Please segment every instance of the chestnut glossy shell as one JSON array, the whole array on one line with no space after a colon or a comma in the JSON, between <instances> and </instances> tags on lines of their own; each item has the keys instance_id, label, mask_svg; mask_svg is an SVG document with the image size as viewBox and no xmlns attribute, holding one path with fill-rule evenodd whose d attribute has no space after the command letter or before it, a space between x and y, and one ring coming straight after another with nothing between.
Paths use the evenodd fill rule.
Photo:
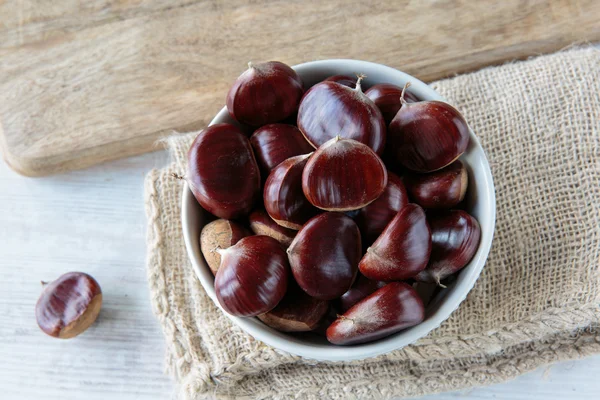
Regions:
<instances>
[{"instance_id":1,"label":"chestnut glossy shell","mask_svg":"<svg viewBox=\"0 0 600 400\"><path fill-rule=\"evenodd\" d=\"M249 141L238 128L230 124L224 123L210 126L201 132L193 142L188 153L188 170L186 178L192 192L199 203L204 209L218 217L226 219L234 219L249 213L260 194L261 182L259 170L252 151Z\"/></svg>"},{"instance_id":2,"label":"chestnut glossy shell","mask_svg":"<svg viewBox=\"0 0 600 400\"><path fill-rule=\"evenodd\" d=\"M326 332L327 339L333 344L342 345L350 345L373 341L385 337L422 322L425 316L423 303L414 289L406 283L398 282L392 282L379 289L356 304L330 325Z\"/></svg>"},{"instance_id":3,"label":"chestnut glossy shell","mask_svg":"<svg viewBox=\"0 0 600 400\"><path fill-rule=\"evenodd\" d=\"M406 188L410 194L413 201L425 208L448 209L453 207L460 203L464 198L468 184L468 176L467 171L463 163L459 159L443 169L426 174L410 173L405 174L404 180Z\"/></svg>"},{"instance_id":4,"label":"chestnut glossy shell","mask_svg":"<svg viewBox=\"0 0 600 400\"><path fill-rule=\"evenodd\" d=\"M354 219L360 229L363 236L363 242L367 242L369 245L375 241L388 224L394 217L409 201L407 193L401 178L394 174L388 171L388 182L384 191L377 199L368 205L360 209Z\"/></svg>"},{"instance_id":5,"label":"chestnut glossy shell","mask_svg":"<svg viewBox=\"0 0 600 400\"><path fill-rule=\"evenodd\" d=\"M377 84L368 89L365 93L366 96L370 98L379 109L387 125L391 122L397 113L401 106L401 100L400 100L403 88L392 84ZM407 89L404 96L405 100L410 103L418 101L418 98Z\"/></svg>"},{"instance_id":6,"label":"chestnut glossy shell","mask_svg":"<svg viewBox=\"0 0 600 400\"><path fill-rule=\"evenodd\" d=\"M238 77L229 91L226 100L227 108L231 116L242 123L252 126L258 126L281 121L295 113L304 92L302 80L291 67L281 62L273 61L264 63L251 65L248 69Z\"/></svg>"},{"instance_id":7,"label":"chestnut glossy shell","mask_svg":"<svg viewBox=\"0 0 600 400\"><path fill-rule=\"evenodd\" d=\"M274 308L285 295L289 276L289 265L285 251L275 239L267 236L250 236L240 240L237 244L227 249L220 251L222 259L215 281L215 290L219 303L229 314L237 316L255 316L269 311Z\"/></svg>"},{"instance_id":8,"label":"chestnut glossy shell","mask_svg":"<svg viewBox=\"0 0 600 400\"><path fill-rule=\"evenodd\" d=\"M388 179L387 171L382 161L368 146L351 139L342 139L338 137L330 140L314 152L307 162L302 175L302 187L304 194L310 203L319 208L330 211L350 211L364 207L378 198L384 192Z\"/></svg>"},{"instance_id":9,"label":"chestnut glossy shell","mask_svg":"<svg viewBox=\"0 0 600 400\"><path fill-rule=\"evenodd\" d=\"M64 339L72 338L86 330L96 319L101 308L102 300L102 294L99 284L94 278L87 274L79 272L71 272L63 275L45 287L36 305L35 313L37 322L41 330L51 336Z\"/></svg>"},{"instance_id":10,"label":"chestnut glossy shell","mask_svg":"<svg viewBox=\"0 0 600 400\"><path fill-rule=\"evenodd\" d=\"M352 287L340 297L337 303L341 312L345 312L354 305L366 297L387 284L388 282L371 280L359 273Z\"/></svg>"},{"instance_id":11,"label":"chestnut glossy shell","mask_svg":"<svg viewBox=\"0 0 600 400\"><path fill-rule=\"evenodd\" d=\"M287 159L272 170L265 184L264 191L264 202L265 208L270 217L278 224L284 227L297 230L301 228L304 223L317 214L319 210L312 206L305 197L302 190L302 179L303 171L310 155L302 155Z\"/></svg>"},{"instance_id":12,"label":"chestnut glossy shell","mask_svg":"<svg viewBox=\"0 0 600 400\"><path fill-rule=\"evenodd\" d=\"M383 281L404 280L415 276L425 268L429 259L432 247L431 240L431 232L426 220L425 214L422 208L415 204L408 204L402 208L386 227L361 260L359 266L360 272L368 278Z\"/></svg>"},{"instance_id":13,"label":"chestnut glossy shell","mask_svg":"<svg viewBox=\"0 0 600 400\"><path fill-rule=\"evenodd\" d=\"M272 169L282 162L291 157L310 153L314 150L296 126L285 124L270 124L257 129L250 138L250 142L254 151L259 166L266 179Z\"/></svg>"},{"instance_id":14,"label":"chestnut glossy shell","mask_svg":"<svg viewBox=\"0 0 600 400\"><path fill-rule=\"evenodd\" d=\"M481 234L480 226L477 220L466 212L461 210L451 210L449 211L428 215L428 220L432 234L432 248L430 260L425 270L418 274L416 279L425 282L436 283L463 268L472 259L478 248Z\"/></svg>"},{"instance_id":15,"label":"chestnut glossy shell","mask_svg":"<svg viewBox=\"0 0 600 400\"><path fill-rule=\"evenodd\" d=\"M329 303L324 300L320 300L309 296L294 283L290 283L286 294L284 297L274 309L264 314L259 315L258 318L264 323L273 328L283 332L297 332L310 331L316 328L329 309Z\"/></svg>"},{"instance_id":16,"label":"chestnut glossy shell","mask_svg":"<svg viewBox=\"0 0 600 400\"><path fill-rule=\"evenodd\" d=\"M356 87L356 82L357 78L355 77L348 76L344 75L333 75L335 76L331 76L324 80L325 81L330 81L335 82L353 89Z\"/></svg>"},{"instance_id":17,"label":"chestnut glossy shell","mask_svg":"<svg viewBox=\"0 0 600 400\"><path fill-rule=\"evenodd\" d=\"M431 172L443 168L457 159L467 148L469 141L469 129L462 115L455 109L447 103L436 101L423 101L421 102L404 104L400 109L390 124L388 131L388 147L394 158L405 167L416 172Z\"/></svg>"},{"instance_id":18,"label":"chestnut glossy shell","mask_svg":"<svg viewBox=\"0 0 600 400\"><path fill-rule=\"evenodd\" d=\"M361 241L359 229L352 219L340 213L323 213L313 218L304 225L297 235L287 251L294 278L300 287L310 296L324 300L330 300L341 296L350 288L356 276L361 255Z\"/></svg>"},{"instance_id":19,"label":"chestnut glossy shell","mask_svg":"<svg viewBox=\"0 0 600 400\"><path fill-rule=\"evenodd\" d=\"M386 125L377 106L361 91L360 87L353 89L332 81L325 81L317 84L307 91L300 104L297 125L309 142L316 148L338 135L344 138L353 139L365 144L371 148L378 154L382 154L386 139Z\"/></svg>"},{"instance_id":20,"label":"chestnut glossy shell","mask_svg":"<svg viewBox=\"0 0 600 400\"><path fill-rule=\"evenodd\" d=\"M249 219L250 226L253 232L257 235L264 235L269 236L277 240L286 248L290 245L293 239L296 235L297 231L282 226L276 223L267 213L264 209L257 209L250 214Z\"/></svg>"}]
</instances>

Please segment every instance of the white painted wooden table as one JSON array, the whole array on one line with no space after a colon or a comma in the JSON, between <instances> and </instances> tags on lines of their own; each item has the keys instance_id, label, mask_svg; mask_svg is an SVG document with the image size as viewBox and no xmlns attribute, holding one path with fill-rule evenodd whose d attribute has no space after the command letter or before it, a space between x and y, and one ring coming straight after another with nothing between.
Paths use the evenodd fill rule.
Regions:
<instances>
[{"instance_id":1,"label":"white painted wooden table","mask_svg":"<svg viewBox=\"0 0 600 400\"><path fill-rule=\"evenodd\" d=\"M150 308L145 269L145 217L143 207L143 178L148 169L163 165L167 158L164 151L53 177L32 179L20 177L0 161L0 399L118 400L123 399L167 399L173 394L173 383L163 373L163 336ZM104 305L98 321L84 334L72 340L59 340L48 337L39 331L34 318L34 306L41 289L40 280L53 280L65 271L86 271L98 279L104 294ZM531 400L600 399L600 356L574 362L569 362L536 371L509 383L466 391L425 397L426 400L463 399L517 399Z\"/></svg>"}]
</instances>

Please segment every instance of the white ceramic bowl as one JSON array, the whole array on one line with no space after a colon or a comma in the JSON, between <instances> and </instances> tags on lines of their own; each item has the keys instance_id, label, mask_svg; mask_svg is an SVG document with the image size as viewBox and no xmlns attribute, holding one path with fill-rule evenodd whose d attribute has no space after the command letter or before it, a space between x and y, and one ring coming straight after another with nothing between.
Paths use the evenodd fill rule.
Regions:
<instances>
[{"instance_id":1,"label":"white ceramic bowl","mask_svg":"<svg viewBox=\"0 0 600 400\"><path fill-rule=\"evenodd\" d=\"M484 152L477 138L471 130L471 138L469 147L461 159L468 166L469 184L467 196L468 211L479 220L482 229L479 249L470 263L459 273L458 277L447 289L440 292L427 307L425 320L421 324L375 342L350 346L337 346L331 344L324 338L309 335L298 337L277 331L267 326L256 318L246 318L232 316L223 311L232 321L253 337L275 348L310 359L334 361L347 361L377 356L403 347L426 335L448 318L464 299L473 286L485 264L491 246L494 230L496 209L494 187L490 168ZM411 76L387 66L363 61L338 59L304 63L293 67L301 77L306 88L333 75L343 74L353 76L358 72L366 74L365 86L371 86L378 83L391 83L402 87L407 81L411 81L411 91L422 100L445 100L426 84ZM206 220L205 213L195 199L186 184L183 190L182 201L182 216L183 232L187 251L193 267L202 285L215 304L219 306L214 289L214 278L201 253L199 243L200 232ZM234 122L224 107L210 123Z\"/></svg>"}]
</instances>

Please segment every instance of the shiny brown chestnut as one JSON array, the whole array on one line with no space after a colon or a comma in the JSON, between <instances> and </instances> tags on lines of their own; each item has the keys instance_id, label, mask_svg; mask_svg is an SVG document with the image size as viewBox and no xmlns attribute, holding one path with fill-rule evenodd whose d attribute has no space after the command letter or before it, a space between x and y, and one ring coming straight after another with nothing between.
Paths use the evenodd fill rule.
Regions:
<instances>
[{"instance_id":1,"label":"shiny brown chestnut","mask_svg":"<svg viewBox=\"0 0 600 400\"><path fill-rule=\"evenodd\" d=\"M61 275L57 280L47 284L37 302L35 310L38 325L43 332L53 337L65 339L72 338L84 332L96 319L100 311L102 303L102 293L98 282L90 275L80 272L72 272Z\"/></svg>"},{"instance_id":2,"label":"shiny brown chestnut","mask_svg":"<svg viewBox=\"0 0 600 400\"><path fill-rule=\"evenodd\" d=\"M379 109L387 126L392 121L402 104L400 100L403 88L392 84L377 84L365 91L365 95L371 99ZM419 101L415 95L407 90L404 97L406 101L410 103Z\"/></svg>"},{"instance_id":3,"label":"shiny brown chestnut","mask_svg":"<svg viewBox=\"0 0 600 400\"><path fill-rule=\"evenodd\" d=\"M388 148L395 160L410 170L418 172L431 172L442 168L450 164L466 151L469 141L469 129L463 116L454 108L446 103L438 101L422 101L414 103L409 103L401 97L402 106L390 124L388 130Z\"/></svg>"},{"instance_id":4,"label":"shiny brown chestnut","mask_svg":"<svg viewBox=\"0 0 600 400\"><path fill-rule=\"evenodd\" d=\"M309 296L294 283L290 283L287 293L275 308L264 314L258 315L258 318L267 325L282 332L300 332L311 331L318 327L318 325L329 309L329 305L327 301L317 299Z\"/></svg>"},{"instance_id":5,"label":"shiny brown chestnut","mask_svg":"<svg viewBox=\"0 0 600 400\"><path fill-rule=\"evenodd\" d=\"M448 166L440 170L425 174L411 173L405 174L404 181L406 188L414 202L425 208L446 209L454 207L464 199L468 184L468 176L466 168L459 159Z\"/></svg>"},{"instance_id":6,"label":"shiny brown chestnut","mask_svg":"<svg viewBox=\"0 0 600 400\"><path fill-rule=\"evenodd\" d=\"M374 242L388 224L398 212L402 208L409 203L408 196L405 187L401 178L394 174L388 171L388 182L383 192L375 201L360 209L354 219L362 233L363 241L369 245Z\"/></svg>"},{"instance_id":7,"label":"shiny brown chestnut","mask_svg":"<svg viewBox=\"0 0 600 400\"><path fill-rule=\"evenodd\" d=\"M290 66L277 61L272 61L264 63L256 64L248 63L248 69L237 78L227 95L226 104L230 115L238 121L251 126L260 126L281 121L292 115L298 110L298 106L304 92L302 80Z\"/></svg>"},{"instance_id":8,"label":"shiny brown chestnut","mask_svg":"<svg viewBox=\"0 0 600 400\"><path fill-rule=\"evenodd\" d=\"M333 213L329 212L318 215L307 222L298 233L294 240L287 250L293 276L300 287L309 295L318 299L329 300L339 297L350 288L356 276L361 253L361 241L359 229L352 219L340 213Z\"/></svg>"},{"instance_id":9,"label":"shiny brown chestnut","mask_svg":"<svg viewBox=\"0 0 600 400\"><path fill-rule=\"evenodd\" d=\"M286 228L276 223L267 213L264 209L257 209L250 214L249 219L250 227L256 235L264 235L269 236L275 239L279 242L286 248L290 245L297 232L298 231Z\"/></svg>"},{"instance_id":10,"label":"shiny brown chestnut","mask_svg":"<svg viewBox=\"0 0 600 400\"><path fill-rule=\"evenodd\" d=\"M330 81L324 81L317 84L307 91L300 104L298 115L297 125L310 144L316 148L339 135L344 138L356 140L368 146L380 155L384 151L386 136L386 125L377 106L361 91L361 80L365 77L361 74L357 81L355 89Z\"/></svg>"},{"instance_id":11,"label":"shiny brown chestnut","mask_svg":"<svg viewBox=\"0 0 600 400\"><path fill-rule=\"evenodd\" d=\"M326 332L328 341L337 345L353 345L377 340L418 324L423 321L425 314L423 303L414 289L408 284L401 282L391 282L357 303L330 325Z\"/></svg>"},{"instance_id":12,"label":"shiny brown chestnut","mask_svg":"<svg viewBox=\"0 0 600 400\"><path fill-rule=\"evenodd\" d=\"M263 194L265 208L270 217L278 224L289 229L299 230L305 222L320 212L319 210L312 206L303 194L302 185L302 179L303 171L310 155L301 155L287 159L272 170L265 183Z\"/></svg>"},{"instance_id":13,"label":"shiny brown chestnut","mask_svg":"<svg viewBox=\"0 0 600 400\"><path fill-rule=\"evenodd\" d=\"M256 130L250 138L250 142L254 151L258 164L265 179L272 169L282 162L291 157L310 153L314 150L304 137L298 128L292 125L278 123L266 125Z\"/></svg>"},{"instance_id":14,"label":"shiny brown chestnut","mask_svg":"<svg viewBox=\"0 0 600 400\"><path fill-rule=\"evenodd\" d=\"M345 312L357 303L366 297L387 284L388 282L372 280L359 273L352 287L345 293L341 296L337 302L339 309L342 313Z\"/></svg>"},{"instance_id":15,"label":"shiny brown chestnut","mask_svg":"<svg viewBox=\"0 0 600 400\"><path fill-rule=\"evenodd\" d=\"M416 276L417 281L436 283L441 286L440 281L457 272L467 265L478 250L481 233L480 225L477 220L466 212L461 210L452 210L428 215L428 220L432 235L432 247L431 256L427 267Z\"/></svg>"},{"instance_id":16,"label":"shiny brown chestnut","mask_svg":"<svg viewBox=\"0 0 600 400\"><path fill-rule=\"evenodd\" d=\"M188 170L185 177L190 189L201 206L209 212L220 218L229 219L234 219L249 213L260 194L261 184L260 172L249 141L237 127L231 124L223 123L210 126L200 132L190 147L188 154Z\"/></svg>"},{"instance_id":17,"label":"shiny brown chestnut","mask_svg":"<svg viewBox=\"0 0 600 400\"><path fill-rule=\"evenodd\" d=\"M328 211L349 211L358 209L366 206L378 198L386 188L388 177L387 171L382 161L368 146L351 139L344 139L337 136L324 144L312 154L305 166L302 176L302 189L309 202L316 207Z\"/></svg>"},{"instance_id":18,"label":"shiny brown chestnut","mask_svg":"<svg viewBox=\"0 0 600 400\"><path fill-rule=\"evenodd\" d=\"M256 316L272 310L283 298L287 289L290 268L286 253L278 241L268 236L250 236L242 239L236 244L226 249L217 249L221 256L221 263L214 282L216 295L219 303L225 311L232 315L239 316Z\"/></svg>"},{"instance_id":19,"label":"shiny brown chestnut","mask_svg":"<svg viewBox=\"0 0 600 400\"><path fill-rule=\"evenodd\" d=\"M215 250L220 249L225 249L235 244L244 237L250 236L250 232L244 227L238 223L223 219L219 219L206 224L202 229L200 239L200 244L202 253L211 271L216 275L221 261L221 255Z\"/></svg>"},{"instance_id":20,"label":"shiny brown chestnut","mask_svg":"<svg viewBox=\"0 0 600 400\"><path fill-rule=\"evenodd\" d=\"M402 208L391 221L362 258L359 265L360 272L368 278L383 281L404 280L415 276L425 268L429 259L432 247L430 229L427 223L425 213L420 206L410 203Z\"/></svg>"},{"instance_id":21,"label":"shiny brown chestnut","mask_svg":"<svg viewBox=\"0 0 600 400\"><path fill-rule=\"evenodd\" d=\"M356 78L350 76L344 75L333 75L335 76L331 76L324 80L325 81L330 81L335 82L353 89L356 87Z\"/></svg>"}]
</instances>

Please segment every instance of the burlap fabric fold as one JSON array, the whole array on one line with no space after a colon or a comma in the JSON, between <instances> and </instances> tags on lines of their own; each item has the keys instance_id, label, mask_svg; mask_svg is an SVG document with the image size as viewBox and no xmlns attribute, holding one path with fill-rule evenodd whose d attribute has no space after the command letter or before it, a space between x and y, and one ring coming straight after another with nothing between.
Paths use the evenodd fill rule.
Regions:
<instances>
[{"instance_id":1,"label":"burlap fabric fold","mask_svg":"<svg viewBox=\"0 0 600 400\"><path fill-rule=\"evenodd\" d=\"M168 370L177 378L180 398L223 398L382 399L413 396L503 381L544 364L600 352L600 51L592 48L576 49L492 68L433 83L433 87L463 112L487 153L495 180L497 199L497 228L491 253L478 283L457 311L435 331L411 346L374 359L345 363L317 363L281 352L260 343L229 322L204 292L189 263L182 238L180 218L181 184L168 175L185 172L186 152L195 134L175 135L167 140L174 159L166 168L151 171L146 178L146 205L148 221L148 276L153 308L165 334Z\"/></svg>"}]
</instances>

